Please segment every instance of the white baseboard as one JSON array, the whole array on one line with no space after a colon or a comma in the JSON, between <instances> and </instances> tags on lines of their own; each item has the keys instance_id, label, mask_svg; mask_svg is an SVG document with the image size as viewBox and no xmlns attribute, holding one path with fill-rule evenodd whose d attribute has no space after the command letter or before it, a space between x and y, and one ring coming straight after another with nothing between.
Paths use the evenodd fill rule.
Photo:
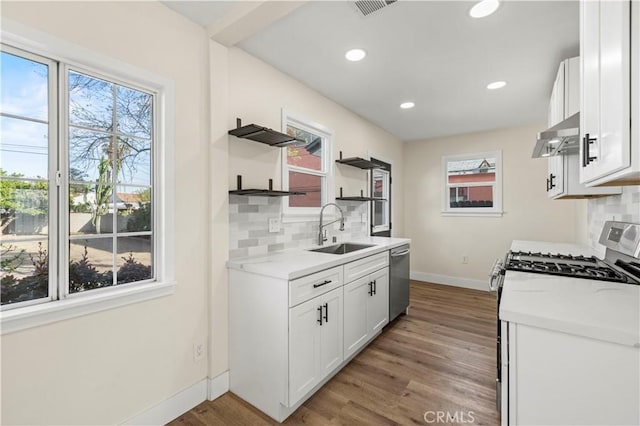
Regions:
<instances>
[{"instance_id":1,"label":"white baseboard","mask_svg":"<svg viewBox=\"0 0 640 426\"><path fill-rule=\"evenodd\" d=\"M226 371L214 378L208 378L208 388L207 399L211 401L216 399L224 394L229 391L229 371Z\"/></svg>"},{"instance_id":2,"label":"white baseboard","mask_svg":"<svg viewBox=\"0 0 640 426\"><path fill-rule=\"evenodd\" d=\"M414 280L459 287L480 290L489 291L488 284L488 279L485 281L466 278L443 275L414 271L410 271L410 278Z\"/></svg>"},{"instance_id":3,"label":"white baseboard","mask_svg":"<svg viewBox=\"0 0 640 426\"><path fill-rule=\"evenodd\" d=\"M203 379L192 386L161 402L124 423L126 425L164 425L206 400L207 398L208 379Z\"/></svg>"}]
</instances>

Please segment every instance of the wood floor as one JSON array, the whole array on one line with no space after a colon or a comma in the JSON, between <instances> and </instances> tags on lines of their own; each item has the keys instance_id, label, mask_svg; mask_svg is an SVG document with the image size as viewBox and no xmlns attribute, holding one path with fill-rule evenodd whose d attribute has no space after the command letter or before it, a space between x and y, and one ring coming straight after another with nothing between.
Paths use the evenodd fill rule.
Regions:
<instances>
[{"instance_id":1,"label":"wood floor","mask_svg":"<svg viewBox=\"0 0 640 426\"><path fill-rule=\"evenodd\" d=\"M380 336L366 348L284 422L289 425L307 424L314 425L406 425L447 424L499 425L499 415L495 407L495 348L496 330L495 295L485 292L412 281L409 316L402 316L387 327ZM227 393L214 401L206 401L173 421L170 425L270 425L276 422L231 393ZM449 412L451 417L439 423L435 421L438 411Z\"/></svg>"}]
</instances>

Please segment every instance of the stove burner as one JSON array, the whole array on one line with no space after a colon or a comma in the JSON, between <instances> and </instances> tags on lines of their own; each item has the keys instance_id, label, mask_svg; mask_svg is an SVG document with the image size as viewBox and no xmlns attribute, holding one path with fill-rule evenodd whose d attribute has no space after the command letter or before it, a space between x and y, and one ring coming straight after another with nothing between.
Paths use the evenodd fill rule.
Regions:
<instances>
[{"instance_id":1,"label":"stove burner","mask_svg":"<svg viewBox=\"0 0 640 426\"><path fill-rule=\"evenodd\" d=\"M558 254L527 252L510 252L507 257L506 269L509 270L548 274L553 275L582 278L615 282L628 283L629 281L624 275L611 268L594 257L577 256Z\"/></svg>"}]
</instances>

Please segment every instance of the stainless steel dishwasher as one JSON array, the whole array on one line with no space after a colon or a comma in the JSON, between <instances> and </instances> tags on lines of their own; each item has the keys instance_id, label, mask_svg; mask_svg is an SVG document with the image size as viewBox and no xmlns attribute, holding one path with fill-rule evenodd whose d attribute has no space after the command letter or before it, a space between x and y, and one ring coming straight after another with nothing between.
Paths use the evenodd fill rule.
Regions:
<instances>
[{"instance_id":1,"label":"stainless steel dishwasher","mask_svg":"<svg viewBox=\"0 0 640 426\"><path fill-rule=\"evenodd\" d=\"M408 310L409 302L409 282L410 260L410 245L404 245L399 247L395 248L390 251L390 273L389 296L389 320L391 321L404 312L405 314Z\"/></svg>"}]
</instances>

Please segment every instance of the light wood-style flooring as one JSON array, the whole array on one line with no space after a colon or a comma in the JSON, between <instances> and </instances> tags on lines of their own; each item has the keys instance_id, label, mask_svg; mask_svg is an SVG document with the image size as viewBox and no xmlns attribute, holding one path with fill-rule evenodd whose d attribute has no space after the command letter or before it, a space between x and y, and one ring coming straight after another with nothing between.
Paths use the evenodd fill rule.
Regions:
<instances>
[{"instance_id":1,"label":"light wood-style flooring","mask_svg":"<svg viewBox=\"0 0 640 426\"><path fill-rule=\"evenodd\" d=\"M486 292L412 281L409 315L401 317L392 323L366 348L283 423L289 425L307 424L314 425L406 425L447 424L499 425L499 415L495 408L496 316L495 295ZM206 401L174 420L170 425L272 425L276 422L230 392L213 401ZM449 412L454 421L434 422L438 411Z\"/></svg>"}]
</instances>

